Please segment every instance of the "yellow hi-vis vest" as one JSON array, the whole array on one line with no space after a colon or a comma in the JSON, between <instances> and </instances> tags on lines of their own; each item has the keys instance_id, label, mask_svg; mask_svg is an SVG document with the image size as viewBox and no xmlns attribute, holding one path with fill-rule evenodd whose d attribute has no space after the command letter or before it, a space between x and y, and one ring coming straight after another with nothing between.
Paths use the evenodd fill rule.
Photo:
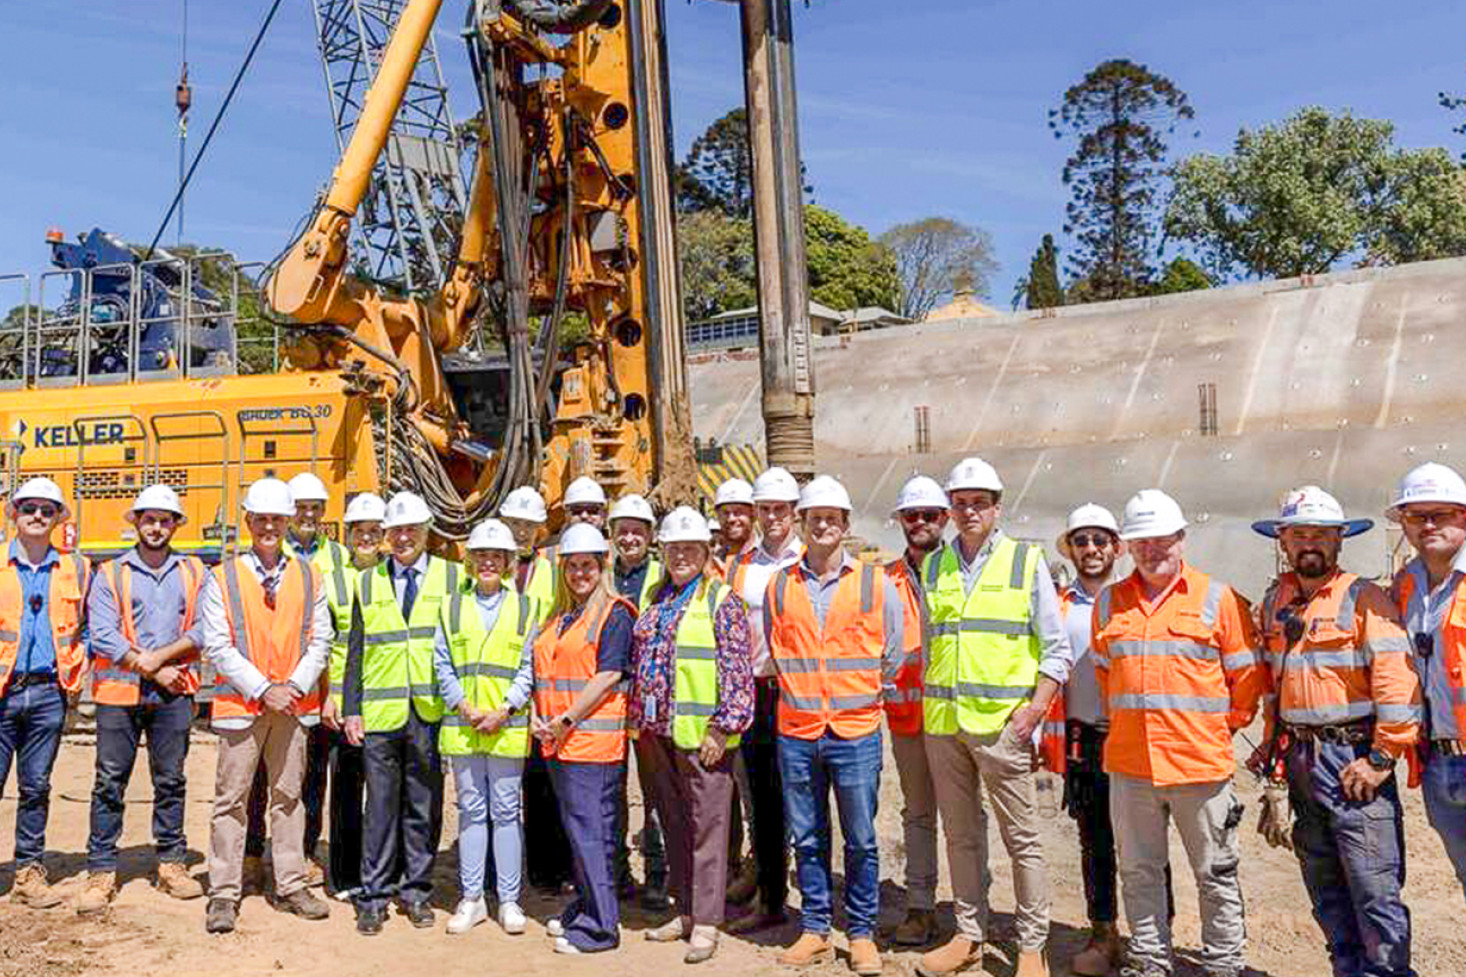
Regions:
<instances>
[{"instance_id":1,"label":"yellow hi-vis vest","mask_svg":"<svg viewBox=\"0 0 1466 977\"><path fill-rule=\"evenodd\" d=\"M321 570L335 635L331 646L328 673L330 694L339 712L343 707L343 688L347 650L347 638L351 624L353 600L353 579L359 572L353 565L343 546L326 539L310 561Z\"/></svg>"},{"instance_id":2,"label":"yellow hi-vis vest","mask_svg":"<svg viewBox=\"0 0 1466 977\"><path fill-rule=\"evenodd\" d=\"M657 591L667 578L662 563L653 557L649 557L646 571L641 589L636 601L638 612L643 613L648 609Z\"/></svg>"},{"instance_id":3,"label":"yellow hi-vis vest","mask_svg":"<svg viewBox=\"0 0 1466 977\"><path fill-rule=\"evenodd\" d=\"M502 706L521 662L526 636L536 614L530 598L506 588L492 631L485 628L474 594L456 590L449 596L440 616L455 672L467 702L476 708L488 711ZM440 752L449 755L490 755L509 758L525 758L529 750L529 703L491 735L477 731L455 711L444 715L439 738Z\"/></svg>"},{"instance_id":4,"label":"yellow hi-vis vest","mask_svg":"<svg viewBox=\"0 0 1466 977\"><path fill-rule=\"evenodd\" d=\"M719 700L719 689L713 621L717 608L732 591L718 581L705 581L688 600L675 634L675 675L672 732L674 744L679 748L692 750L700 747ZM734 734L727 737L726 746L730 749L738 746L741 736Z\"/></svg>"},{"instance_id":5,"label":"yellow hi-vis vest","mask_svg":"<svg viewBox=\"0 0 1466 977\"><path fill-rule=\"evenodd\" d=\"M458 565L430 556L413 605L410 620L404 621L389 568L390 558L357 575L357 599L361 608L365 636L362 660L362 718L366 732L386 732L405 727L412 707L424 722L437 723L443 715L443 703L437 692L433 661L433 644L442 604L458 589Z\"/></svg>"},{"instance_id":6,"label":"yellow hi-vis vest","mask_svg":"<svg viewBox=\"0 0 1466 977\"><path fill-rule=\"evenodd\" d=\"M556 590L556 576L558 569L555 565L556 547L547 547L536 553L527 572L523 593L533 602L537 624L543 624L554 602ZM507 582L512 588L514 581L512 566L506 577Z\"/></svg>"},{"instance_id":7,"label":"yellow hi-vis vest","mask_svg":"<svg viewBox=\"0 0 1466 977\"><path fill-rule=\"evenodd\" d=\"M927 557L922 572L928 645L923 691L924 731L928 735L989 734L1002 730L1010 714L1033 695L1043 646L1030 627L1030 595L1033 573L1042 550L1004 536L998 540L970 594L964 592L963 574L955 543L945 545Z\"/></svg>"}]
</instances>

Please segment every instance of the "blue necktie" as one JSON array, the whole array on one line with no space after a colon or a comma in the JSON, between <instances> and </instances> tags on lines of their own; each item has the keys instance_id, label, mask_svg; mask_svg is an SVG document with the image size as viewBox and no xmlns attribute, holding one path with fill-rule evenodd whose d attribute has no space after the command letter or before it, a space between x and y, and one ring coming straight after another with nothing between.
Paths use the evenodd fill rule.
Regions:
<instances>
[{"instance_id":1,"label":"blue necktie","mask_svg":"<svg viewBox=\"0 0 1466 977\"><path fill-rule=\"evenodd\" d=\"M402 602L402 613L405 621L410 618L417 594L416 576L418 571L410 567L404 570L405 580Z\"/></svg>"}]
</instances>

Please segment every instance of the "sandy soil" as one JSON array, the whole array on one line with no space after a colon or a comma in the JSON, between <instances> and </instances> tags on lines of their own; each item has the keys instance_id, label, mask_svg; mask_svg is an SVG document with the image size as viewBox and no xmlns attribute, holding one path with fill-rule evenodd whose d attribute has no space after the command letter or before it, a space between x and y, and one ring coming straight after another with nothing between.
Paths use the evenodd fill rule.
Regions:
<instances>
[{"instance_id":1,"label":"sandy soil","mask_svg":"<svg viewBox=\"0 0 1466 977\"><path fill-rule=\"evenodd\" d=\"M205 974L228 977L262 974L397 975L415 972L439 977L478 973L624 975L683 970L681 947L645 943L640 932L656 921L629 907L623 918L623 946L618 952L571 959L552 953L542 923L556 908L554 902L530 897L525 907L533 918L528 934L508 938L490 921L463 937L447 937L441 929L418 931L396 916L379 938L357 937L349 907L333 902L330 920L314 924L275 912L259 897L245 899L237 933L212 938L203 931L203 900L181 903L160 896L150 885L151 858L147 777L142 757L132 787L123 844L123 889L113 908L100 919L79 919L67 907L38 912L0 901L0 977L57 977L74 974ZM1248 959L1256 973L1285 977L1315 977L1330 972L1293 856L1267 848L1253 831L1256 791L1246 784L1243 879L1250 934ZM1415 921L1415 964L1422 977L1455 977L1466 972L1466 929L1462 925L1462 898L1435 833L1427 826L1417 792L1407 798L1407 837L1411 855L1407 895ZM87 735L69 736L57 765L49 833L49 871L69 894L81 889L94 749ZM1051 947L1055 974L1068 974L1065 961L1084 944L1085 923L1075 830L1063 814L1045 823L1054 901ZM880 817L884 923L893 926L901 914L900 793L888 754ZM777 948L797 935L793 926L751 942L726 936L714 962L719 975L759 975L786 972L776 962ZM189 760L188 833L193 851L205 849L215 753L212 736L197 732ZM1201 973L1185 956L1198 942L1194 884L1185 870L1177 872L1179 975ZM1009 929L1013 890L1005 857L995 856L993 898L999 937ZM456 898L456 857L450 847L439 860L434 904L447 912ZM0 803L0 857L10 858L15 812L13 780ZM1012 974L1012 944L1000 942L988 949L982 973ZM887 974L910 974L918 953L902 952L887 955ZM842 952L839 961L815 971L820 976L849 973ZM456 832L450 790L445 837L449 846ZM0 864L0 891L9 891L12 874L9 862ZM950 903L942 903L944 935L951 930ZM951 899L944 865L939 900ZM1184 866L1184 857L1173 834L1173 860ZM192 870L204 871L200 853ZM993 852L1003 851L994 835Z\"/></svg>"}]
</instances>

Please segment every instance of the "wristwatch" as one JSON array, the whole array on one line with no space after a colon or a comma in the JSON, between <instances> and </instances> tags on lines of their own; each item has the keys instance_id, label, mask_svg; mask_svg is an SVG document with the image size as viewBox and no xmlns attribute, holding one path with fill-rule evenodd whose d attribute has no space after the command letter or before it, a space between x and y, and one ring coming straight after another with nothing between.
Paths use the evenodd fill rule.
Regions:
<instances>
[{"instance_id":1,"label":"wristwatch","mask_svg":"<svg viewBox=\"0 0 1466 977\"><path fill-rule=\"evenodd\" d=\"M1369 765L1378 771L1389 771L1393 769L1395 764L1395 758L1376 747L1369 752L1367 758Z\"/></svg>"},{"instance_id":2,"label":"wristwatch","mask_svg":"<svg viewBox=\"0 0 1466 977\"><path fill-rule=\"evenodd\" d=\"M562 715L557 722L568 730L573 729L576 722L567 715Z\"/></svg>"}]
</instances>

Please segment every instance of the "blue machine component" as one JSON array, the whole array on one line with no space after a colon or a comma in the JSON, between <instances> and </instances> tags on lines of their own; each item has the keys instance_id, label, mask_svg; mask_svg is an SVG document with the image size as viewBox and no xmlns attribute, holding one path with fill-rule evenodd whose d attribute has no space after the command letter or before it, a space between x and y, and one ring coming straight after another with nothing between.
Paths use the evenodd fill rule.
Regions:
<instances>
[{"instance_id":1,"label":"blue machine component","mask_svg":"<svg viewBox=\"0 0 1466 977\"><path fill-rule=\"evenodd\" d=\"M90 279L89 320L92 326L89 374L126 374L135 307L139 374L176 368L183 329L183 310L178 307L183 285L184 259L141 262L123 242L97 227L75 243L51 240L52 264L63 271L80 271L88 274L71 276L71 293L54 315L54 320L81 322L85 279ZM233 353L234 313L232 298L222 299L195 278L190 284L190 334L188 338L190 367L227 366ZM42 345L38 374L43 377L75 375L76 357L63 348ZM135 287L139 292L133 305Z\"/></svg>"}]
</instances>

